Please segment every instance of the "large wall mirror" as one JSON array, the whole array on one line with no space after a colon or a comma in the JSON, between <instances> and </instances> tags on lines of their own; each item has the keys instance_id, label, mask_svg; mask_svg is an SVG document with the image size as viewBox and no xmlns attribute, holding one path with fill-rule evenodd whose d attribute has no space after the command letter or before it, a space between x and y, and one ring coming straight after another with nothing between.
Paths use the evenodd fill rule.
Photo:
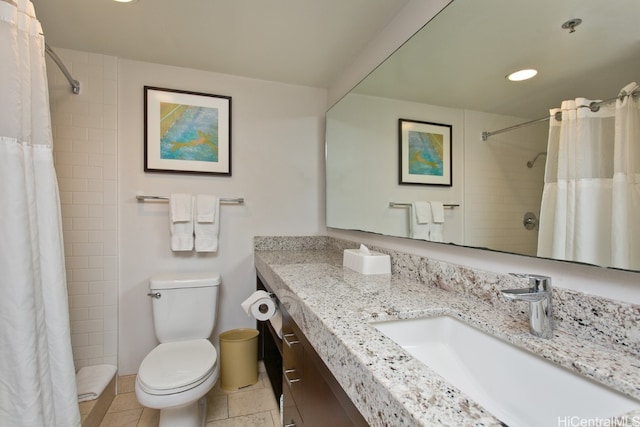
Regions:
<instances>
[{"instance_id":1,"label":"large wall mirror","mask_svg":"<svg viewBox=\"0 0 640 427\"><path fill-rule=\"evenodd\" d=\"M438 222L440 242L533 256L566 259L562 256L546 256L538 253L538 237L550 125L549 111L572 99L607 100L615 97L631 82L640 82L640 3L636 0L617 0L613 3L596 0L453 0L449 5L328 111L327 118L327 225L333 228L364 231L399 237L416 237L415 202L429 201L444 206L444 222ZM418 136L440 137L436 131L444 124L450 131L451 148L444 162L451 161L451 185L430 185L402 182L398 175L403 162L415 161L399 157L404 137L398 127L401 119L435 125L435 131L416 132ZM539 75L529 80L514 83L506 79L507 73L524 68L536 68ZM640 270L637 258L625 269ZM417 160L428 165L434 162L419 154ZM483 133L506 129L510 130L492 134L483 141ZM615 264L604 261L590 263L609 267ZM439 141L425 142L438 148ZM635 218L640 218L640 211L634 211Z\"/></svg>"}]
</instances>

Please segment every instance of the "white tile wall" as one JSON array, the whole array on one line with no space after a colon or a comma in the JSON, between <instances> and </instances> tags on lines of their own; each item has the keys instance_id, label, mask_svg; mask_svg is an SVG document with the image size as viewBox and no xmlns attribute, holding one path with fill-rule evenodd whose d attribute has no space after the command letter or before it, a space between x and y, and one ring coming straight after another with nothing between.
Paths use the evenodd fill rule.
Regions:
<instances>
[{"instance_id":1,"label":"white tile wall","mask_svg":"<svg viewBox=\"0 0 640 427\"><path fill-rule=\"evenodd\" d=\"M499 129L527 121L529 119L495 115L486 113L465 110L465 201L466 211L472 214L465 216L465 243L470 246L489 247L493 249L535 256L537 252L537 231L524 229L523 220L525 212L533 212L539 216L543 185L544 159L536 163L535 168L528 168L526 163L534 157L538 152L545 151L548 132L546 123L492 136L488 141L482 141L480 137L483 131Z\"/></svg>"},{"instance_id":2,"label":"white tile wall","mask_svg":"<svg viewBox=\"0 0 640 427\"><path fill-rule=\"evenodd\" d=\"M109 56L53 48L81 86L81 94L72 94L68 83L55 64L47 60L56 170L61 198L73 352L76 369L85 366L104 363L117 364L117 285L118 269L117 226L117 119L117 58Z\"/></svg>"}]
</instances>

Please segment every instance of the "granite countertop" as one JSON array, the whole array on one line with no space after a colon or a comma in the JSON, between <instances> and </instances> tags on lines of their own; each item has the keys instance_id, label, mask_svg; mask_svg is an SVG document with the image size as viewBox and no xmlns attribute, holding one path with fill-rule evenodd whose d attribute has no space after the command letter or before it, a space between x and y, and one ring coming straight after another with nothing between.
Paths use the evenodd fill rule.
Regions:
<instances>
[{"instance_id":1,"label":"granite countertop","mask_svg":"<svg viewBox=\"0 0 640 427\"><path fill-rule=\"evenodd\" d=\"M550 341L531 336L526 322L504 313L483 302L433 286L414 282L397 275L361 275L342 266L342 253L330 250L258 251L254 252L256 268L272 289L368 422L372 425L411 425L500 426L504 424L376 329L369 323L376 321L448 315L628 395L640 401L640 364L635 356L584 341L557 330ZM629 418L640 420L640 410L623 415Z\"/></svg>"}]
</instances>

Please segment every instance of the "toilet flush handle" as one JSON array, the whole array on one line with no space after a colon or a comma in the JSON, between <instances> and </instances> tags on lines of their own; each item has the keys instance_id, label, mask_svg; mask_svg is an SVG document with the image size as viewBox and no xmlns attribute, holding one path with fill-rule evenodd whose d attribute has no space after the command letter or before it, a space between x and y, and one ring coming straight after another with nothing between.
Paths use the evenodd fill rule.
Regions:
<instances>
[{"instance_id":1,"label":"toilet flush handle","mask_svg":"<svg viewBox=\"0 0 640 427\"><path fill-rule=\"evenodd\" d=\"M150 292L146 295L149 296L153 298L160 299L161 297L161 293L159 292Z\"/></svg>"}]
</instances>

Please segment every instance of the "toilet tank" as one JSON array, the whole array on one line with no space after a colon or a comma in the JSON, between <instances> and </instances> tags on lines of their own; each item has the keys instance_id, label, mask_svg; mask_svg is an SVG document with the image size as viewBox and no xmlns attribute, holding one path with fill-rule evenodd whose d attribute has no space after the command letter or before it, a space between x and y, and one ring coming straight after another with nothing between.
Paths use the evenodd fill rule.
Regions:
<instances>
[{"instance_id":1,"label":"toilet tank","mask_svg":"<svg viewBox=\"0 0 640 427\"><path fill-rule=\"evenodd\" d=\"M151 295L155 334L160 343L188 340L192 339L209 338L214 328L217 311L219 286L221 281L219 273L198 273L196 274L165 274L152 277L149 286Z\"/></svg>"}]
</instances>

